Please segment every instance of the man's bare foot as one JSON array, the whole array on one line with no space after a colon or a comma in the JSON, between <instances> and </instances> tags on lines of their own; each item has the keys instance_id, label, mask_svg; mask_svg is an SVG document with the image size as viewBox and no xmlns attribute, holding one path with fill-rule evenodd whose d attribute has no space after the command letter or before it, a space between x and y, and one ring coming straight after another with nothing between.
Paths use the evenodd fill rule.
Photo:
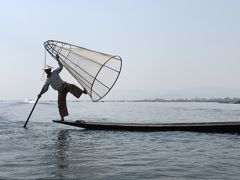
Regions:
<instances>
[{"instance_id":1,"label":"man's bare foot","mask_svg":"<svg viewBox=\"0 0 240 180\"><path fill-rule=\"evenodd\" d=\"M87 94L87 91L85 87L83 93L86 94Z\"/></svg>"}]
</instances>

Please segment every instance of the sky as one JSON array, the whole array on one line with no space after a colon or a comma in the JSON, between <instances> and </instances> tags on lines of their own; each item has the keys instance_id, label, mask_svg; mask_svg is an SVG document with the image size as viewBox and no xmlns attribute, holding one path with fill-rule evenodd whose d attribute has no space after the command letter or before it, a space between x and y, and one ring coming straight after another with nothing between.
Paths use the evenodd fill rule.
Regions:
<instances>
[{"instance_id":1,"label":"sky","mask_svg":"<svg viewBox=\"0 0 240 180\"><path fill-rule=\"evenodd\" d=\"M240 1L236 0L113 0L43 0L39 1L29 0L2 0L0 8L0 20L1 24L0 33L0 47L1 51L0 62L0 100L23 100L27 98L36 99L44 83L41 79L44 60L44 51L43 42L52 39L66 42L110 54L122 56L123 66L121 74L115 86L105 99L118 100L123 99L127 100L153 98L186 98L203 97L207 98L226 97L240 97L240 50ZM48 92L43 95L42 99L57 99L57 92L50 88ZM68 82L77 83L65 69L60 76ZM57 67L57 62L47 55L47 63ZM90 100L89 96L82 99ZM74 98L69 95L69 99Z\"/></svg>"}]
</instances>

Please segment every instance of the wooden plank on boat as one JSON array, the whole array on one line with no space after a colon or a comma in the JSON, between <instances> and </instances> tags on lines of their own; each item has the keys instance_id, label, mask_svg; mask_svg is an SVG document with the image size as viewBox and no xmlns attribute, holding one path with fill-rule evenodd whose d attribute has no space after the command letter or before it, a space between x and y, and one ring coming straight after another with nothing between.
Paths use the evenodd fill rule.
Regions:
<instances>
[{"instance_id":1,"label":"wooden plank on boat","mask_svg":"<svg viewBox=\"0 0 240 180\"><path fill-rule=\"evenodd\" d=\"M223 133L240 133L240 122L210 122L188 123L124 123L102 122L96 122L79 120L75 121L67 121L53 120L53 122L73 126L80 127L85 129L94 130L105 130L138 131L185 131L202 132Z\"/></svg>"}]
</instances>

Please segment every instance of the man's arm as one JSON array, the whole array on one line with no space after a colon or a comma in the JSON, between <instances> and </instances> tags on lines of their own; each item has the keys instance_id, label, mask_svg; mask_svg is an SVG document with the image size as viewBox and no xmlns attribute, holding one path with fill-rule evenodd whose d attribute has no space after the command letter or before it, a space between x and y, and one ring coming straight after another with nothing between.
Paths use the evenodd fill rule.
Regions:
<instances>
[{"instance_id":1,"label":"man's arm","mask_svg":"<svg viewBox=\"0 0 240 180\"><path fill-rule=\"evenodd\" d=\"M38 98L40 98L42 94L43 94L48 91L49 87L49 83L46 81L41 92L39 93Z\"/></svg>"},{"instance_id":2,"label":"man's arm","mask_svg":"<svg viewBox=\"0 0 240 180\"><path fill-rule=\"evenodd\" d=\"M58 53L56 56L57 63L58 61L59 67L54 71L58 71L60 73L63 68L63 65L59 59Z\"/></svg>"}]
</instances>

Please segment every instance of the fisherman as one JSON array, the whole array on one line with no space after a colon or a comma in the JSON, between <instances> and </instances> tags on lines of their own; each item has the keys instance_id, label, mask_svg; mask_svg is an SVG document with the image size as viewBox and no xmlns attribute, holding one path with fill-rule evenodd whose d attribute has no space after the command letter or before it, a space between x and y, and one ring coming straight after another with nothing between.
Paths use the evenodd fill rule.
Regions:
<instances>
[{"instance_id":1,"label":"fisherman","mask_svg":"<svg viewBox=\"0 0 240 180\"><path fill-rule=\"evenodd\" d=\"M59 65L60 66L56 69L52 71L52 67L48 65L46 65L43 69L47 75L47 78L45 83L43 89L38 96L38 98L40 98L42 94L43 94L48 91L50 84L53 89L58 91L58 106L59 112L61 119L61 121L64 121L64 117L69 115L68 112L66 102L66 97L68 92L69 92L77 98L78 98L83 94L81 93L87 94L87 93L86 89L82 90L80 88L73 84L70 84L64 81L60 78L59 74L63 68L63 66L59 58L58 53L55 57Z\"/></svg>"}]
</instances>

